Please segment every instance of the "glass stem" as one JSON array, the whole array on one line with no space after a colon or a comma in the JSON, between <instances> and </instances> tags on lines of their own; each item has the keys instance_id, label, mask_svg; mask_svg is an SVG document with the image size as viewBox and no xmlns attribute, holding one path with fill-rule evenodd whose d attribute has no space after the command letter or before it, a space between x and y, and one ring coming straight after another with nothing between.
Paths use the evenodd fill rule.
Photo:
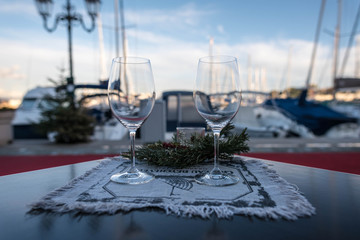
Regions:
<instances>
[{"instance_id":1,"label":"glass stem","mask_svg":"<svg viewBox=\"0 0 360 240\"><path fill-rule=\"evenodd\" d=\"M213 131L214 135L214 167L212 171L211 170L211 174L218 175L222 174L221 173L221 171L218 166L219 156L219 145L220 131L219 131L215 130L217 131Z\"/></svg>"},{"instance_id":2,"label":"glass stem","mask_svg":"<svg viewBox=\"0 0 360 240\"><path fill-rule=\"evenodd\" d=\"M135 142L136 130L130 130L130 131L129 135L130 133L131 150L131 158L132 162L131 169L135 169Z\"/></svg>"}]
</instances>

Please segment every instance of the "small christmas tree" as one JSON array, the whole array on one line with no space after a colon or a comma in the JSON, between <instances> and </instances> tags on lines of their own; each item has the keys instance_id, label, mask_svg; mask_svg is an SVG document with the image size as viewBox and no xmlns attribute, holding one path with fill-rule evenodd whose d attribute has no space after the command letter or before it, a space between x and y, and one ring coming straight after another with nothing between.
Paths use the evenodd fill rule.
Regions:
<instances>
[{"instance_id":1,"label":"small christmas tree","mask_svg":"<svg viewBox=\"0 0 360 240\"><path fill-rule=\"evenodd\" d=\"M56 81L52 79L48 80L55 85L56 91L55 96L46 95L45 99L46 103L42 110L40 123L38 125L40 130L46 133L55 133L55 141L58 143L73 143L86 142L90 140L90 136L93 134L94 128L94 119L86 113L85 108L78 103L74 102L74 98L70 95L66 89L66 79L63 74L64 69L61 69L60 80Z\"/></svg>"}]
</instances>

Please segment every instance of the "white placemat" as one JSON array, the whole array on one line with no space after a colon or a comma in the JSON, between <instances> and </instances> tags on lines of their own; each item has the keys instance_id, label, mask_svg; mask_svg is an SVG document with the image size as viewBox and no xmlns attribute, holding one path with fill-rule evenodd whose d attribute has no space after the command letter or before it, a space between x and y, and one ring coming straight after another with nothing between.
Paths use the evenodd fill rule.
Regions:
<instances>
[{"instance_id":1,"label":"white placemat","mask_svg":"<svg viewBox=\"0 0 360 240\"><path fill-rule=\"evenodd\" d=\"M302 194L298 191L297 187L288 183L262 161L243 157L236 157L231 163L221 163L221 169L232 173L241 178L239 184L223 187L214 187L197 184L194 180L194 176L205 171L211 170L212 164L197 166L185 169L177 169L165 167L152 166L145 163L136 165L139 169L156 175L156 179L146 184L136 185L126 185L110 182L110 176L126 169L130 164L129 160L117 157L105 159L96 167L72 181L67 185L50 193L37 202L30 205L33 210L48 210L61 213L68 212L75 212L97 214L107 213L114 214L119 211L129 211L134 209L151 208L163 209L167 214L175 214L179 216L199 216L207 219L213 214L220 218L228 218L236 214L276 219L281 218L292 220L302 217L315 214L315 209Z\"/></svg>"}]
</instances>

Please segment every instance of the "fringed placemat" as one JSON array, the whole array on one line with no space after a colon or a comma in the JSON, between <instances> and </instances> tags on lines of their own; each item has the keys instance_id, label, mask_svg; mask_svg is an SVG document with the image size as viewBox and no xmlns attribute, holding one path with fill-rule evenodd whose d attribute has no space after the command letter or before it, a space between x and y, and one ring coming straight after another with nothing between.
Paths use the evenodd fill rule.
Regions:
<instances>
[{"instance_id":1,"label":"fringed placemat","mask_svg":"<svg viewBox=\"0 0 360 240\"><path fill-rule=\"evenodd\" d=\"M49 210L60 213L71 212L97 214L114 214L119 211L129 211L134 209L155 208L163 209L166 213L189 217L196 216L207 218L214 214L219 218L228 218L236 214L275 219L282 218L290 220L294 220L298 218L315 214L315 209L294 185L288 183L262 161L243 157L235 157L234 161L221 164L221 170L237 175L240 179L239 184L223 187L214 187L197 184L194 180L194 176L212 169L212 164L196 166L184 169L178 169L140 164L136 165L139 170L150 173L156 176L155 180L145 184L137 185L125 185L112 182L110 178L113 174L123 171L130 166L130 161L118 157L105 159L96 167L72 181L67 185L50 193L37 202L30 205L33 210Z\"/></svg>"}]
</instances>

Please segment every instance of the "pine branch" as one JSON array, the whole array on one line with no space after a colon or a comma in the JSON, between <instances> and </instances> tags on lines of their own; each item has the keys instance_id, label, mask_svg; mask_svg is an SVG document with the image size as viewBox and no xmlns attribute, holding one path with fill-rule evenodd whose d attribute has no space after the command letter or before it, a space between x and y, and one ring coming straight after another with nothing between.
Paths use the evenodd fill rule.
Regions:
<instances>
[{"instance_id":1,"label":"pine branch","mask_svg":"<svg viewBox=\"0 0 360 240\"><path fill-rule=\"evenodd\" d=\"M196 135L192 136L190 140L186 140L180 144L176 139L175 133L172 140L168 143L159 141L155 143L141 146L136 148L136 158L139 160L146 161L150 164L173 167L182 168L198 164L214 158L214 139L213 134L206 134L204 137ZM219 153L220 161L230 161L233 157L234 154L238 154L248 152L249 148L247 142L249 138L245 128L240 134L234 134L230 131L234 129L234 125L228 124L221 133L219 144L220 151ZM122 153L122 156L130 158L131 152L130 151Z\"/></svg>"}]
</instances>

